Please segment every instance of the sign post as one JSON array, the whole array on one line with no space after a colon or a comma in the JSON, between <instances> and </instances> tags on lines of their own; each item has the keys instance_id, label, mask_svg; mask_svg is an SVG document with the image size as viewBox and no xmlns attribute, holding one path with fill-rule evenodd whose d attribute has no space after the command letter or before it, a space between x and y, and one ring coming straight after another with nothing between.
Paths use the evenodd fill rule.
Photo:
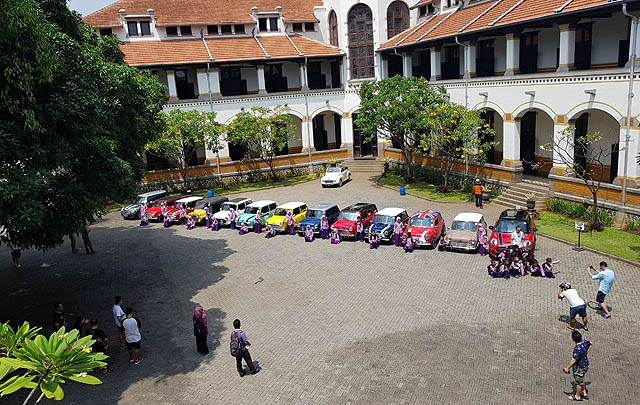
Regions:
<instances>
[{"instance_id":1,"label":"sign post","mask_svg":"<svg viewBox=\"0 0 640 405\"><path fill-rule=\"evenodd\" d=\"M581 232L585 232L585 224L586 223L582 222L575 221L575 228L578 232L578 239L577 244L573 249L573 250L578 251L583 251L584 249L585 248L581 246Z\"/></svg>"}]
</instances>

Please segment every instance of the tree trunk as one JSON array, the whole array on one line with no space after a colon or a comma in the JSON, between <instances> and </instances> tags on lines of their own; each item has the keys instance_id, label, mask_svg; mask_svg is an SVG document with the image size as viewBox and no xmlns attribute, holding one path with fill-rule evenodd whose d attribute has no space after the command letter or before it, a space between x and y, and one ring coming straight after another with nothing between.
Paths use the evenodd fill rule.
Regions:
<instances>
[{"instance_id":1,"label":"tree trunk","mask_svg":"<svg viewBox=\"0 0 640 405\"><path fill-rule=\"evenodd\" d=\"M406 181L410 181L413 180L413 177L411 169L412 159L412 155L404 146L402 152L404 161L407 168L405 179Z\"/></svg>"},{"instance_id":2,"label":"tree trunk","mask_svg":"<svg viewBox=\"0 0 640 405\"><path fill-rule=\"evenodd\" d=\"M186 161L183 161L180 166L180 171L182 178L184 190L185 192L188 188L188 182L187 178L188 164Z\"/></svg>"},{"instance_id":3,"label":"tree trunk","mask_svg":"<svg viewBox=\"0 0 640 405\"><path fill-rule=\"evenodd\" d=\"M268 159L262 158L262 159L268 166L270 170L272 179L272 182L276 182L277 180L276 174L273 166L272 157Z\"/></svg>"},{"instance_id":4,"label":"tree trunk","mask_svg":"<svg viewBox=\"0 0 640 405\"><path fill-rule=\"evenodd\" d=\"M592 195L593 203L591 215L591 218L589 222L591 230L600 231L603 229L603 225L600 221L598 217L598 203L597 190L592 190Z\"/></svg>"}]
</instances>

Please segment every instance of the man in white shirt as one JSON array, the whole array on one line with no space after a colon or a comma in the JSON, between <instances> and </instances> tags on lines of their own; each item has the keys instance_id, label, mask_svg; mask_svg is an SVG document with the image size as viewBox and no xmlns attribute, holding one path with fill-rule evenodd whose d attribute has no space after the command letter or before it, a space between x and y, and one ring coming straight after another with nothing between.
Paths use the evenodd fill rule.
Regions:
<instances>
[{"instance_id":1,"label":"man in white shirt","mask_svg":"<svg viewBox=\"0 0 640 405\"><path fill-rule=\"evenodd\" d=\"M511 245L515 245L521 248L523 247L523 244L524 234L521 230L521 226L517 226L515 231L511 233Z\"/></svg>"},{"instance_id":2,"label":"man in white shirt","mask_svg":"<svg viewBox=\"0 0 640 405\"><path fill-rule=\"evenodd\" d=\"M571 330L575 330L575 325L576 321L575 319L576 315L580 315L582 318L584 331L588 331L587 322L586 305L584 300L580 298L576 290L572 288L570 284L564 281L560 286L560 291L558 294L558 299L562 300L566 298L570 306L570 325L567 326Z\"/></svg>"},{"instance_id":3,"label":"man in white shirt","mask_svg":"<svg viewBox=\"0 0 640 405\"><path fill-rule=\"evenodd\" d=\"M140 323L137 319L133 317L133 310L131 307L127 307L125 311L126 315L126 319L123 321L123 325L127 347L129 351L130 363L138 364L142 362L143 359L140 355L140 346L141 336L139 328L141 327Z\"/></svg>"},{"instance_id":4,"label":"man in white shirt","mask_svg":"<svg viewBox=\"0 0 640 405\"><path fill-rule=\"evenodd\" d=\"M121 347L123 350L126 346L125 342L124 329L122 326L122 322L123 322L125 318L125 314L122 308L123 301L121 296L115 296L115 303L112 308L114 318L114 322L118 330Z\"/></svg>"}]
</instances>

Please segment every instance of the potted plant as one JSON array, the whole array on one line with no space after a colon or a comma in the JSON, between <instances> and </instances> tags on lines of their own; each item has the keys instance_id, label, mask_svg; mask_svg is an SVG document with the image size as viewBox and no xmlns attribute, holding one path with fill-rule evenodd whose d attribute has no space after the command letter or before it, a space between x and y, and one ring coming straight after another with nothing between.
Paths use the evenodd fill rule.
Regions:
<instances>
[{"instance_id":1,"label":"potted plant","mask_svg":"<svg viewBox=\"0 0 640 405\"><path fill-rule=\"evenodd\" d=\"M336 167L337 165L337 159L333 158L329 159L328 162L330 167Z\"/></svg>"},{"instance_id":2,"label":"potted plant","mask_svg":"<svg viewBox=\"0 0 640 405\"><path fill-rule=\"evenodd\" d=\"M527 209L531 210L535 209L536 197L537 196L533 193L524 194L527 201Z\"/></svg>"},{"instance_id":3,"label":"potted plant","mask_svg":"<svg viewBox=\"0 0 640 405\"><path fill-rule=\"evenodd\" d=\"M483 201L489 201L492 193L492 189L487 187L488 188L483 188L482 193L482 197Z\"/></svg>"},{"instance_id":4,"label":"potted plant","mask_svg":"<svg viewBox=\"0 0 640 405\"><path fill-rule=\"evenodd\" d=\"M385 158L384 161L384 173L388 173L390 169L390 165L391 159L389 158Z\"/></svg>"}]
</instances>

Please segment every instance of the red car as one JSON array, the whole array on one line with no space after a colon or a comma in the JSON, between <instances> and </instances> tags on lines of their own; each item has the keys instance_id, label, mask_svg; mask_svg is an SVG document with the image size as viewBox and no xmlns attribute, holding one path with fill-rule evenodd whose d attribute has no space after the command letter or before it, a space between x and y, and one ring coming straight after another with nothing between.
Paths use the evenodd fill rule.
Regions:
<instances>
[{"instance_id":1,"label":"red car","mask_svg":"<svg viewBox=\"0 0 640 405\"><path fill-rule=\"evenodd\" d=\"M369 226L374 214L377 210L375 204L367 203L357 203L346 208L341 211L337 219L330 228L333 229L337 229L341 238L348 238L355 237L356 233L356 221L358 217L360 217L365 228Z\"/></svg>"},{"instance_id":2,"label":"red car","mask_svg":"<svg viewBox=\"0 0 640 405\"><path fill-rule=\"evenodd\" d=\"M183 205L186 209L186 215L188 216L195 208L197 202L204 198L199 196L193 196L189 197L183 197L175 201L174 206L168 210L168 214L167 215L171 218L171 222L178 223L181 219L180 209Z\"/></svg>"},{"instance_id":3,"label":"red car","mask_svg":"<svg viewBox=\"0 0 640 405\"><path fill-rule=\"evenodd\" d=\"M154 201L153 206L147 208L146 212L146 216L149 221L163 221L161 210L162 212L162 204L165 203L167 204L167 208L170 209L174 207L176 201L184 197L167 197Z\"/></svg>"},{"instance_id":4,"label":"red car","mask_svg":"<svg viewBox=\"0 0 640 405\"><path fill-rule=\"evenodd\" d=\"M444 236L445 230L446 229L443 218L439 212L426 210L424 211L420 211L411 216L407 224L404 234L405 235L410 232L416 246L428 246L432 248L435 248L440 237Z\"/></svg>"},{"instance_id":5,"label":"red car","mask_svg":"<svg viewBox=\"0 0 640 405\"><path fill-rule=\"evenodd\" d=\"M535 232L537 232L534 221L528 211L520 209L503 210L494 226L489 227L492 231L489 241L489 252L491 256L497 256L503 250L512 245L511 234L515 231L517 226L520 226L524 235L521 246L530 250L535 250L536 238Z\"/></svg>"}]
</instances>

